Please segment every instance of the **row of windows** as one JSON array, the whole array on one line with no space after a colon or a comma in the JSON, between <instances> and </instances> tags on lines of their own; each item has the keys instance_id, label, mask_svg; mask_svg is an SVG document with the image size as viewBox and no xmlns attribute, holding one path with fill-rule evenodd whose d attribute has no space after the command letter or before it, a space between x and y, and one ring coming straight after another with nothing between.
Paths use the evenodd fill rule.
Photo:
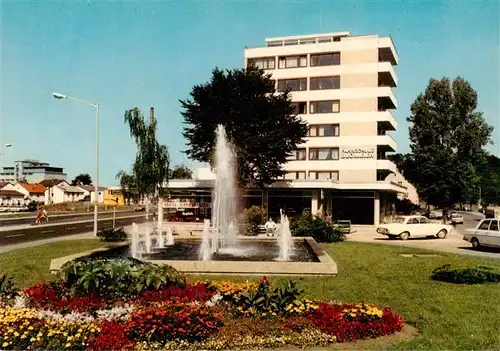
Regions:
<instances>
[{"instance_id":1,"label":"row of windows","mask_svg":"<svg viewBox=\"0 0 500 351\"><path fill-rule=\"evenodd\" d=\"M325 100L323 101L309 101L309 114L330 113L340 113L340 100ZM295 107L295 114L307 114L307 102L292 102L291 105Z\"/></svg>"},{"instance_id":2,"label":"row of windows","mask_svg":"<svg viewBox=\"0 0 500 351\"><path fill-rule=\"evenodd\" d=\"M340 89L340 76L329 76L327 77L311 77L309 83L309 90L321 90ZM303 91L307 90L307 78L294 78L292 79L281 79L277 81L277 89L279 92L283 92L287 90L294 91Z\"/></svg>"},{"instance_id":3,"label":"row of windows","mask_svg":"<svg viewBox=\"0 0 500 351\"><path fill-rule=\"evenodd\" d=\"M312 67L319 66L340 65L340 52L329 52L331 53L311 54L309 60L309 65ZM294 55L292 56L282 56L278 57L278 68L282 69L285 68L292 68L307 67L307 55ZM276 68L276 57L262 57L260 58L256 58L248 59L248 66L253 66L264 70Z\"/></svg>"},{"instance_id":4,"label":"row of windows","mask_svg":"<svg viewBox=\"0 0 500 351\"><path fill-rule=\"evenodd\" d=\"M339 160L339 147L333 147L331 148L309 148L309 160ZM300 161L306 160L307 153L305 148L293 150L292 154L288 158L289 161L299 160Z\"/></svg>"},{"instance_id":5,"label":"row of windows","mask_svg":"<svg viewBox=\"0 0 500 351\"><path fill-rule=\"evenodd\" d=\"M311 137L334 136L339 136L340 132L340 128L339 124L327 124L323 125L309 125L308 136Z\"/></svg>"},{"instance_id":6,"label":"row of windows","mask_svg":"<svg viewBox=\"0 0 500 351\"><path fill-rule=\"evenodd\" d=\"M308 179L319 180L326 180L339 181L339 171L308 171ZM285 173L284 179L289 180L306 180L306 171L291 171Z\"/></svg>"}]
</instances>

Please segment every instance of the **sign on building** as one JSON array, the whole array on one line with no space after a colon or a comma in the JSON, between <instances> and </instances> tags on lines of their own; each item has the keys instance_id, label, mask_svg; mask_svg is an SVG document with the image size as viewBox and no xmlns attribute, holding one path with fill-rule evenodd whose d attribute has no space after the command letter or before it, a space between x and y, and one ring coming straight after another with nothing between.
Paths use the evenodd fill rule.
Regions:
<instances>
[{"instance_id":1,"label":"sign on building","mask_svg":"<svg viewBox=\"0 0 500 351\"><path fill-rule=\"evenodd\" d=\"M375 149L373 148L343 148L341 151L341 156L340 154L341 159L374 159L376 158Z\"/></svg>"},{"instance_id":2,"label":"sign on building","mask_svg":"<svg viewBox=\"0 0 500 351\"><path fill-rule=\"evenodd\" d=\"M195 208L209 208L211 207L211 203L205 202L198 203L190 202L170 201L164 203L164 208L186 209Z\"/></svg>"}]
</instances>

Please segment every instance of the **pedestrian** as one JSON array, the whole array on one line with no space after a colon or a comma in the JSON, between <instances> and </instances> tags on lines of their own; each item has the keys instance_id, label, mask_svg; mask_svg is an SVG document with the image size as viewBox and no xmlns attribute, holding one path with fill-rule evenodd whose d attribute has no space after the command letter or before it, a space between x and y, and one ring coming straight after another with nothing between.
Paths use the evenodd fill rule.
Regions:
<instances>
[{"instance_id":1,"label":"pedestrian","mask_svg":"<svg viewBox=\"0 0 500 351\"><path fill-rule=\"evenodd\" d=\"M42 213L40 208L37 209L35 224L38 224L39 223L41 219Z\"/></svg>"},{"instance_id":2,"label":"pedestrian","mask_svg":"<svg viewBox=\"0 0 500 351\"><path fill-rule=\"evenodd\" d=\"M46 208L44 208L42 212L42 218L47 222L49 221L48 214Z\"/></svg>"},{"instance_id":3,"label":"pedestrian","mask_svg":"<svg viewBox=\"0 0 500 351\"><path fill-rule=\"evenodd\" d=\"M268 237L274 236L274 232L276 228L277 225L276 224L273 220L272 218L269 218L267 222L265 224L266 233Z\"/></svg>"}]
</instances>

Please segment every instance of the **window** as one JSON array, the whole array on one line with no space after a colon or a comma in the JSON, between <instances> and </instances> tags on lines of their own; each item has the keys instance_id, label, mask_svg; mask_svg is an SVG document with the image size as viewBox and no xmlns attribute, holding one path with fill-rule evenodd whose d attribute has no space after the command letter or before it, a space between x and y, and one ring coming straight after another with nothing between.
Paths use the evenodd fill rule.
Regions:
<instances>
[{"instance_id":1,"label":"window","mask_svg":"<svg viewBox=\"0 0 500 351\"><path fill-rule=\"evenodd\" d=\"M306 149L296 149L298 150L294 150L290 156L287 159L291 161L296 160L306 160Z\"/></svg>"},{"instance_id":2,"label":"window","mask_svg":"<svg viewBox=\"0 0 500 351\"><path fill-rule=\"evenodd\" d=\"M410 218L407 223L408 224L419 224L419 222L418 218Z\"/></svg>"},{"instance_id":3,"label":"window","mask_svg":"<svg viewBox=\"0 0 500 351\"><path fill-rule=\"evenodd\" d=\"M489 228L490 222L492 221L488 220L486 220L481 223L481 224L478 228L478 230L488 230Z\"/></svg>"},{"instance_id":4,"label":"window","mask_svg":"<svg viewBox=\"0 0 500 351\"><path fill-rule=\"evenodd\" d=\"M253 66L262 69L275 69L275 58L273 57L266 57L262 58L248 59L248 66Z\"/></svg>"},{"instance_id":5,"label":"window","mask_svg":"<svg viewBox=\"0 0 500 351\"><path fill-rule=\"evenodd\" d=\"M335 124L333 125L310 125L309 128L309 132L308 136L310 137L327 136L339 136L339 124Z\"/></svg>"},{"instance_id":6,"label":"window","mask_svg":"<svg viewBox=\"0 0 500 351\"><path fill-rule=\"evenodd\" d=\"M306 67L307 65L307 58L306 54L301 56L295 56L279 57L279 68L289 68Z\"/></svg>"},{"instance_id":7,"label":"window","mask_svg":"<svg viewBox=\"0 0 500 351\"><path fill-rule=\"evenodd\" d=\"M340 65L340 53L338 52L333 52L335 53L314 54L313 53L310 57L310 65L313 66L321 66L336 65Z\"/></svg>"},{"instance_id":8,"label":"window","mask_svg":"<svg viewBox=\"0 0 500 351\"><path fill-rule=\"evenodd\" d=\"M337 148L310 148L309 151L309 160L338 160L339 158L339 149Z\"/></svg>"},{"instance_id":9,"label":"window","mask_svg":"<svg viewBox=\"0 0 500 351\"><path fill-rule=\"evenodd\" d=\"M419 221L421 224L425 224L430 223L429 219L428 219L424 217L420 217L419 220Z\"/></svg>"},{"instance_id":10,"label":"window","mask_svg":"<svg viewBox=\"0 0 500 351\"><path fill-rule=\"evenodd\" d=\"M309 179L322 180L328 180L337 181L339 180L339 176L338 171L310 171L309 174Z\"/></svg>"},{"instance_id":11,"label":"window","mask_svg":"<svg viewBox=\"0 0 500 351\"><path fill-rule=\"evenodd\" d=\"M300 91L307 90L307 78L300 78L296 79L290 79L278 80L278 91L282 92L286 90L286 89L290 89L292 91Z\"/></svg>"},{"instance_id":12,"label":"window","mask_svg":"<svg viewBox=\"0 0 500 351\"><path fill-rule=\"evenodd\" d=\"M338 113L340 110L340 101L338 100L329 100L327 101L311 101L310 104L310 108L309 110L311 114L320 113Z\"/></svg>"},{"instance_id":13,"label":"window","mask_svg":"<svg viewBox=\"0 0 500 351\"><path fill-rule=\"evenodd\" d=\"M310 78L310 89L313 90L340 89L340 76L331 76L329 77L318 77Z\"/></svg>"},{"instance_id":14,"label":"window","mask_svg":"<svg viewBox=\"0 0 500 351\"><path fill-rule=\"evenodd\" d=\"M295 107L295 114L306 114L307 112L307 103L305 102L292 102L291 105Z\"/></svg>"},{"instance_id":15,"label":"window","mask_svg":"<svg viewBox=\"0 0 500 351\"><path fill-rule=\"evenodd\" d=\"M489 230L492 231L499 231L499 225L497 220L492 220L491 223Z\"/></svg>"},{"instance_id":16,"label":"window","mask_svg":"<svg viewBox=\"0 0 500 351\"><path fill-rule=\"evenodd\" d=\"M292 171L290 172L286 172L284 178L287 180L293 180L304 179L306 178L305 173L305 171Z\"/></svg>"}]
</instances>

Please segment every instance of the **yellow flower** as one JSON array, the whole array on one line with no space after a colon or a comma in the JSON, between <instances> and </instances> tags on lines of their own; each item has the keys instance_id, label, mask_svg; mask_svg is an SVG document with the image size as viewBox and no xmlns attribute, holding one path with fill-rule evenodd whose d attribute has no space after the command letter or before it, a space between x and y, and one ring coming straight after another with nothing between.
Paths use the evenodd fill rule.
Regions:
<instances>
[{"instance_id":1,"label":"yellow flower","mask_svg":"<svg viewBox=\"0 0 500 351\"><path fill-rule=\"evenodd\" d=\"M71 342L70 344L69 342L65 344L66 349L67 348L71 347Z\"/></svg>"},{"instance_id":2,"label":"yellow flower","mask_svg":"<svg viewBox=\"0 0 500 351\"><path fill-rule=\"evenodd\" d=\"M9 344L10 343L4 342L2 345L2 347L7 347Z\"/></svg>"}]
</instances>

